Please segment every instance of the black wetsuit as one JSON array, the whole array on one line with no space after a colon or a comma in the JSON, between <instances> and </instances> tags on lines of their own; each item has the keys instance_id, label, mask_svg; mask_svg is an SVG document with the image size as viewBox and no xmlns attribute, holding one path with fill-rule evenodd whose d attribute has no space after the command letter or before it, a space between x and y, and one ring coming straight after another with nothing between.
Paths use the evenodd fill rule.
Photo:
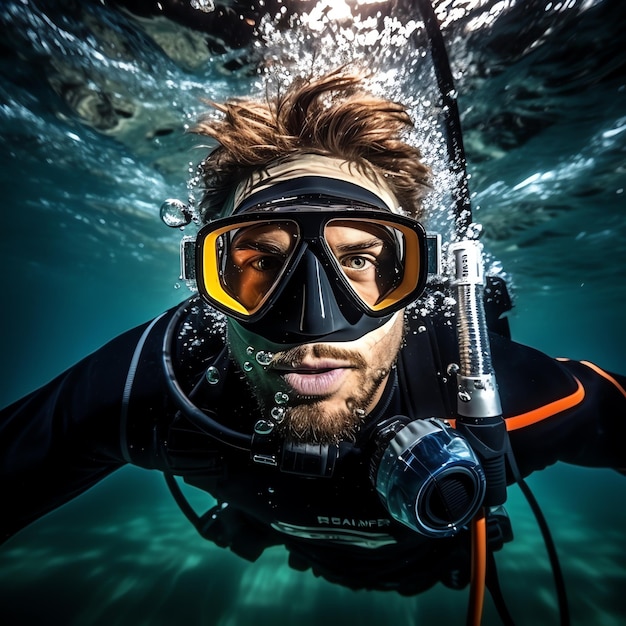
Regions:
<instances>
[{"instance_id":1,"label":"black wetsuit","mask_svg":"<svg viewBox=\"0 0 626 626\"><path fill-rule=\"evenodd\" d=\"M221 504L197 523L202 535L252 560L269 545L284 544L290 552L290 564L353 587L393 588L403 593L416 593L440 580L452 586L463 585L467 580L467 532L450 539L427 539L391 519L368 478L372 428L384 418L395 416L452 418L455 410L455 382L446 372L448 363L458 362L454 329L446 316L421 317L409 312L406 341L381 400L353 444L342 444L333 478L315 478L289 473L251 462L249 452L221 444L180 414L168 393L162 359L164 333L174 311L118 337L46 385L0 412L0 450L3 503L2 536L5 540L21 528L89 488L126 462L184 477L185 482L210 492ZM511 444L523 476L558 461L590 466L625 468L626 379L586 363L557 360L491 332L492 355ZM187 391L196 386L194 401L233 430L250 433L259 414L243 376L224 354L224 321L198 302L191 306L177 333L173 356L177 377ZM210 364L219 370L218 384L201 383Z\"/></svg>"}]
</instances>

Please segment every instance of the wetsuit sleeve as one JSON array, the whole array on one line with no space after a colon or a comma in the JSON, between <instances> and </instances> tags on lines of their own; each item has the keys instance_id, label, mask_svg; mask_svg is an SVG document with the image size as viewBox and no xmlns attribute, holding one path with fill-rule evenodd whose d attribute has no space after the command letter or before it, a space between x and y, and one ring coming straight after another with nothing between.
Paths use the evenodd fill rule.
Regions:
<instances>
[{"instance_id":1,"label":"wetsuit sleeve","mask_svg":"<svg viewBox=\"0 0 626 626\"><path fill-rule=\"evenodd\" d=\"M492 339L492 348L497 356L496 370L507 428L520 470L524 475L559 461L590 467L612 468L623 471L626 467L626 377L604 371L591 363L566 360L555 360L533 349L510 342Z\"/></svg>"},{"instance_id":2,"label":"wetsuit sleeve","mask_svg":"<svg viewBox=\"0 0 626 626\"><path fill-rule=\"evenodd\" d=\"M1 542L31 522L85 491L124 463L120 448L120 418L125 384L135 348L144 331L145 325L121 335L44 386L0 411L0 491L2 495Z\"/></svg>"},{"instance_id":3,"label":"wetsuit sleeve","mask_svg":"<svg viewBox=\"0 0 626 626\"><path fill-rule=\"evenodd\" d=\"M591 363L572 361L565 361L558 364L573 377L577 387L543 415L539 412L539 421L520 425L520 437L524 438L526 430L534 434L532 438L541 440L535 445L538 451L549 442L558 453L558 460L582 466L613 468L623 472L626 466L626 378L618 374L606 372Z\"/></svg>"}]
</instances>

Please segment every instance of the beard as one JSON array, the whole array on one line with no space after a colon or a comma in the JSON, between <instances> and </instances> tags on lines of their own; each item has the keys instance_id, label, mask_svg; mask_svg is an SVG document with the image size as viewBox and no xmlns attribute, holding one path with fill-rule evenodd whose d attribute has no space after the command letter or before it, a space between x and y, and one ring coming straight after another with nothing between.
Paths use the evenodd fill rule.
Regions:
<instances>
[{"instance_id":1,"label":"beard","mask_svg":"<svg viewBox=\"0 0 626 626\"><path fill-rule=\"evenodd\" d=\"M260 415L274 424L274 431L286 439L309 444L332 443L353 439L369 413L381 399L383 387L400 353L405 328L403 315L399 312L383 325L357 339L348 342L322 343L309 343L282 349L279 345L268 343L262 336L247 332L233 321L229 328L228 341L231 358L238 367L252 397L256 401ZM285 372L294 371L305 362L307 356L317 359L335 359L346 365L347 371L340 387L326 396L300 393L290 387L284 376ZM252 357L254 349L271 355L270 363L262 364Z\"/></svg>"},{"instance_id":2,"label":"beard","mask_svg":"<svg viewBox=\"0 0 626 626\"><path fill-rule=\"evenodd\" d=\"M325 444L333 444L343 440L353 441L371 406L381 386L388 376L392 364L371 368L359 352L337 348L322 343L310 346L300 346L277 355L272 365L289 365L295 367L302 362L307 354L311 354L317 358L335 358L349 361L353 367L351 371L350 390L337 408L328 408L326 398L302 396L289 392L290 401L286 408L283 421L279 425L279 432L287 439L308 443Z\"/></svg>"}]
</instances>

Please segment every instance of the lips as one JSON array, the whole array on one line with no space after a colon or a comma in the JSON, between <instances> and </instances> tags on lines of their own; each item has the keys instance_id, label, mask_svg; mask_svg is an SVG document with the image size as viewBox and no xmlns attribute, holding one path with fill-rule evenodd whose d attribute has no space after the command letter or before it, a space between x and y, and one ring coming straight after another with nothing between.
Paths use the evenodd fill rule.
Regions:
<instances>
[{"instance_id":1,"label":"lips","mask_svg":"<svg viewBox=\"0 0 626 626\"><path fill-rule=\"evenodd\" d=\"M278 368L287 385L299 396L322 397L331 395L337 391L343 383L346 375L353 366L342 362L324 360L310 363L303 363L291 368Z\"/></svg>"}]
</instances>

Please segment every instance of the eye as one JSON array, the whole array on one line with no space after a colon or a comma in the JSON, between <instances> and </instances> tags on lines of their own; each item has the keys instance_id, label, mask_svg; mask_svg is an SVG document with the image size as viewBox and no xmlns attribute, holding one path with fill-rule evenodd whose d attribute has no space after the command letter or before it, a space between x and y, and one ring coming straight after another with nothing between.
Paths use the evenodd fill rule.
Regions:
<instances>
[{"instance_id":1,"label":"eye","mask_svg":"<svg viewBox=\"0 0 626 626\"><path fill-rule=\"evenodd\" d=\"M279 256L262 256L258 258L251 261L250 264L254 269L260 272L276 271L281 268L284 263L285 258L284 254Z\"/></svg>"},{"instance_id":2,"label":"eye","mask_svg":"<svg viewBox=\"0 0 626 626\"><path fill-rule=\"evenodd\" d=\"M376 265L374 260L361 255L356 255L352 256L345 257L341 260L341 264L348 269L355 270L364 270Z\"/></svg>"}]
</instances>

